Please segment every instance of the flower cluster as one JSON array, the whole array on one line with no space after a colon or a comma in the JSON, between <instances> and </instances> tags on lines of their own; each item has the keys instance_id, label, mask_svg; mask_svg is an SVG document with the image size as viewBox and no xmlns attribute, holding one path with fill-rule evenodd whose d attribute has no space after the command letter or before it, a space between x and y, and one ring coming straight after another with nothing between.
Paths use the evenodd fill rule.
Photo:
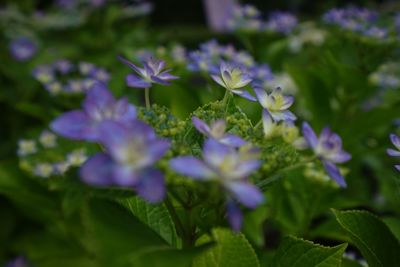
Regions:
<instances>
[{"instance_id":1,"label":"flower cluster","mask_svg":"<svg viewBox=\"0 0 400 267\"><path fill-rule=\"evenodd\" d=\"M232 228L237 231L240 230L242 223L242 215L234 200L249 208L254 208L263 202L264 198L260 190L248 181L248 176L255 171L262 165L259 159L259 150L248 145L244 145L237 148L221 143L221 139L217 140L211 137L205 141L202 153L202 160L192 156L183 156L175 158L170 161L170 167L177 172L198 181L214 181L220 184L223 189L227 194L227 216Z\"/></svg>"},{"instance_id":2,"label":"flower cluster","mask_svg":"<svg viewBox=\"0 0 400 267\"><path fill-rule=\"evenodd\" d=\"M340 27L347 30L358 33L362 35L371 37L379 39L385 39L388 35L388 29L379 26L377 22L379 15L377 12L370 10L366 8L354 7L349 7L347 8L335 8L330 10L323 15L323 19L326 23L339 26Z\"/></svg>"},{"instance_id":3,"label":"flower cluster","mask_svg":"<svg viewBox=\"0 0 400 267\"><path fill-rule=\"evenodd\" d=\"M321 29L317 28L313 23L309 22L306 22L299 25L297 33L290 36L288 40L289 40L289 48L292 52L296 53L301 51L305 45L321 46L324 43L325 39L327 33Z\"/></svg>"},{"instance_id":4,"label":"flower cluster","mask_svg":"<svg viewBox=\"0 0 400 267\"><path fill-rule=\"evenodd\" d=\"M154 163L160 159L169 148L169 141L157 138L156 134L150 126L136 118L136 107L130 104L126 98L116 100L104 84L97 82L88 92L82 106L82 110L74 110L63 114L50 124L53 131L67 138L100 143L106 150L89 158L81 168L81 177L84 182L98 186L117 186L133 188L137 191L139 195L151 202L157 202L163 199L165 193L164 178L162 173L153 167Z\"/></svg>"},{"instance_id":5,"label":"flower cluster","mask_svg":"<svg viewBox=\"0 0 400 267\"><path fill-rule=\"evenodd\" d=\"M15 60L20 61L26 61L32 58L36 53L38 48L36 43L32 39L27 37L22 36L16 38L12 40L9 46L9 49L12 56Z\"/></svg>"},{"instance_id":6,"label":"flower cluster","mask_svg":"<svg viewBox=\"0 0 400 267\"><path fill-rule=\"evenodd\" d=\"M268 32L274 32L284 34L286 35L291 33L298 23L297 18L293 14L286 12L282 12L278 11L271 13L266 21L262 20L261 12L255 7L251 5L237 5L233 7L233 8L226 22L226 26L229 30L233 31Z\"/></svg>"},{"instance_id":7,"label":"flower cluster","mask_svg":"<svg viewBox=\"0 0 400 267\"><path fill-rule=\"evenodd\" d=\"M388 62L378 67L378 69L369 76L369 81L374 85L380 88L385 89L395 89L400 87L400 64L396 62Z\"/></svg>"},{"instance_id":8,"label":"flower cluster","mask_svg":"<svg viewBox=\"0 0 400 267\"><path fill-rule=\"evenodd\" d=\"M80 62L76 65L68 60L60 59L51 64L37 66L33 71L32 74L44 87L48 91L53 95L62 94L67 94L82 93L88 90L97 81L107 83L110 78L110 75L104 68L98 67L91 63L85 62Z\"/></svg>"}]
</instances>

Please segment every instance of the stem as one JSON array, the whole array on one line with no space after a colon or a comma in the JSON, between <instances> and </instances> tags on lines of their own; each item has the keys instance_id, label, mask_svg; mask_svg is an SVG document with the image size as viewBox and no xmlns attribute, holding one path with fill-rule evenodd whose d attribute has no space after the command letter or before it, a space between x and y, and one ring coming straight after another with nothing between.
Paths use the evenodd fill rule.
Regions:
<instances>
[{"instance_id":1,"label":"stem","mask_svg":"<svg viewBox=\"0 0 400 267\"><path fill-rule=\"evenodd\" d=\"M304 161L299 162L293 165L280 169L279 172L268 179L264 180L257 184L258 187L263 188L271 183L276 181L284 177L284 173L291 171L304 166L309 163L316 159L316 157L312 157Z\"/></svg>"},{"instance_id":2,"label":"stem","mask_svg":"<svg viewBox=\"0 0 400 267\"><path fill-rule=\"evenodd\" d=\"M149 109L151 108L150 99L150 90L149 88L145 88L145 100L146 108Z\"/></svg>"},{"instance_id":3,"label":"stem","mask_svg":"<svg viewBox=\"0 0 400 267\"><path fill-rule=\"evenodd\" d=\"M177 233L184 241L186 234L186 233L185 229L174 207L168 197L166 197L164 202L173 220L176 227Z\"/></svg>"},{"instance_id":4,"label":"stem","mask_svg":"<svg viewBox=\"0 0 400 267\"><path fill-rule=\"evenodd\" d=\"M254 127L254 129L256 129L262 125L262 119L260 119L260 120Z\"/></svg>"},{"instance_id":5,"label":"stem","mask_svg":"<svg viewBox=\"0 0 400 267\"><path fill-rule=\"evenodd\" d=\"M231 94L229 90L227 89L226 88L225 94L222 100L222 105L225 106L227 105L228 101L229 98Z\"/></svg>"}]
</instances>

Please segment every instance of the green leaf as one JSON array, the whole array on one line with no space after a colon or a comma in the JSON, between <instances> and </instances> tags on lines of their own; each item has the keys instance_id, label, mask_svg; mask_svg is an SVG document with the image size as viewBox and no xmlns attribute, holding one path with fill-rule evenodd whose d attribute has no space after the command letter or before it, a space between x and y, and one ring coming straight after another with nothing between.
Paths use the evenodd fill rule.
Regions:
<instances>
[{"instance_id":1,"label":"green leaf","mask_svg":"<svg viewBox=\"0 0 400 267\"><path fill-rule=\"evenodd\" d=\"M121 199L121 204L128 208L137 218L147 225L161 236L165 240L170 244L176 247L177 245L177 235L174 223L167 209L163 203L159 204L151 204L137 197L134 197L122 200Z\"/></svg>"},{"instance_id":2,"label":"green leaf","mask_svg":"<svg viewBox=\"0 0 400 267\"><path fill-rule=\"evenodd\" d=\"M347 233L352 242L360 251L368 263L370 267L398 266L400 259L400 245L386 224L385 224L378 218L369 212L363 211L341 211L333 210L337 220L341 226Z\"/></svg>"},{"instance_id":3,"label":"green leaf","mask_svg":"<svg viewBox=\"0 0 400 267\"><path fill-rule=\"evenodd\" d=\"M248 267L259 266L259 261L253 249L243 234L239 233L234 233L230 230L226 229L214 229L212 232L214 238L217 243L215 247L195 259L192 266L195 267L240 267L244 266ZM206 237L202 237L204 238L198 242L208 241Z\"/></svg>"},{"instance_id":4,"label":"green leaf","mask_svg":"<svg viewBox=\"0 0 400 267\"><path fill-rule=\"evenodd\" d=\"M343 244L333 247L327 247L312 243L313 242L289 236L284 239L279 247L274 259L274 266L285 267L308 267L312 266L325 267L334 267L341 266L342 256L348 244Z\"/></svg>"},{"instance_id":5,"label":"green leaf","mask_svg":"<svg viewBox=\"0 0 400 267\"><path fill-rule=\"evenodd\" d=\"M87 214L87 224L89 231L89 237L87 245L94 249L93 254L97 260L100 266L126 267L135 266L150 266L154 267L161 266L182 267L190 265L195 257L202 253L209 247L209 243L203 245L195 248L184 250L179 250L167 245L154 231L130 213L123 207L113 202L101 200L97 200L89 202L89 210Z\"/></svg>"}]
</instances>

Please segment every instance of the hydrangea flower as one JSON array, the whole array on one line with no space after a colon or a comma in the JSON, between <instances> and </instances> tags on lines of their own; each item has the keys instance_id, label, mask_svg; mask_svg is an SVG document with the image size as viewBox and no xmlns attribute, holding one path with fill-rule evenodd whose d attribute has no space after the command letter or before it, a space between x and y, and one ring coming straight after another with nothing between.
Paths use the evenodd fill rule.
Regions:
<instances>
[{"instance_id":1,"label":"hydrangea flower","mask_svg":"<svg viewBox=\"0 0 400 267\"><path fill-rule=\"evenodd\" d=\"M10 52L13 58L17 60L18 61L26 61L33 57L37 51L37 47L36 43L29 38L27 37L18 37L11 41L11 42L9 46Z\"/></svg>"},{"instance_id":2,"label":"hydrangea flower","mask_svg":"<svg viewBox=\"0 0 400 267\"><path fill-rule=\"evenodd\" d=\"M39 137L39 141L43 147L48 148L52 148L56 146L56 135L49 131L48 130L44 130L40 135Z\"/></svg>"},{"instance_id":3,"label":"hydrangea flower","mask_svg":"<svg viewBox=\"0 0 400 267\"><path fill-rule=\"evenodd\" d=\"M50 127L55 132L67 138L78 140L97 141L98 139L98 126L105 120L114 120L124 123L128 123L136 118L136 108L128 102L127 98L122 98L117 101L103 83L96 83L88 92L82 106L83 110L75 110L67 112L63 114L52 122Z\"/></svg>"},{"instance_id":4,"label":"hydrangea flower","mask_svg":"<svg viewBox=\"0 0 400 267\"><path fill-rule=\"evenodd\" d=\"M208 125L202 120L197 117L192 117L192 120L193 124L198 131L203 134L210 138L212 138L223 144L234 147L239 147L247 143L241 138L235 135L226 133L226 130L227 126L225 121L221 119L219 120L214 121L210 126Z\"/></svg>"},{"instance_id":5,"label":"hydrangea flower","mask_svg":"<svg viewBox=\"0 0 400 267\"><path fill-rule=\"evenodd\" d=\"M269 94L263 89L259 88L255 88L254 90L256 94L258 100L261 105L271 116L275 121L288 120L296 120L296 116L292 112L288 110L294 101L294 97L290 96L283 96L281 87L277 87Z\"/></svg>"},{"instance_id":6,"label":"hydrangea flower","mask_svg":"<svg viewBox=\"0 0 400 267\"><path fill-rule=\"evenodd\" d=\"M36 153L37 152L37 148L36 143L34 140L26 140L22 139L24 140L19 140L18 145L18 149L17 154L20 156L25 156Z\"/></svg>"},{"instance_id":7,"label":"hydrangea flower","mask_svg":"<svg viewBox=\"0 0 400 267\"><path fill-rule=\"evenodd\" d=\"M211 75L212 79L220 85L225 88L229 91L251 101L256 101L256 98L250 94L250 93L243 89L245 86L249 84L252 80L248 74L244 72L241 68L230 65L222 62L220 66L220 75Z\"/></svg>"},{"instance_id":8,"label":"hydrangea flower","mask_svg":"<svg viewBox=\"0 0 400 267\"><path fill-rule=\"evenodd\" d=\"M171 69L165 69L165 61L160 60L156 60L152 58L147 59L143 64L145 68L140 68L134 64L127 60L122 57L119 57L120 60L127 65L132 69L133 69L136 74L131 74L127 75L126 80L127 85L131 87L140 88L147 88L151 87L151 84L154 83L165 85L170 85L169 81L174 80L179 78L170 74Z\"/></svg>"},{"instance_id":9,"label":"hydrangea flower","mask_svg":"<svg viewBox=\"0 0 400 267\"><path fill-rule=\"evenodd\" d=\"M338 163L342 163L346 162L351 159L351 155L348 153L342 150L342 141L339 135L331 131L328 127L324 128L318 138L314 131L307 122L303 123L302 131L305 139L309 147L313 150L317 157L321 160L324 167L330 177L335 181L342 187L346 187L347 185L344 179L336 165Z\"/></svg>"},{"instance_id":10,"label":"hydrangea flower","mask_svg":"<svg viewBox=\"0 0 400 267\"><path fill-rule=\"evenodd\" d=\"M391 149L387 149L387 153L389 156L396 157L400 157L400 139L397 135L393 134L391 134L390 137L392 143L395 147L398 150ZM400 170L400 165L398 164L394 166L399 172Z\"/></svg>"},{"instance_id":11,"label":"hydrangea flower","mask_svg":"<svg viewBox=\"0 0 400 267\"><path fill-rule=\"evenodd\" d=\"M35 175L43 178L47 178L53 174L54 168L52 164L48 163L40 163L36 165L34 169L34 173Z\"/></svg>"},{"instance_id":12,"label":"hydrangea flower","mask_svg":"<svg viewBox=\"0 0 400 267\"><path fill-rule=\"evenodd\" d=\"M30 264L26 258L22 256L19 256L10 261L4 266L6 267L29 267L30 265Z\"/></svg>"},{"instance_id":13,"label":"hydrangea flower","mask_svg":"<svg viewBox=\"0 0 400 267\"><path fill-rule=\"evenodd\" d=\"M226 26L229 30L233 31L237 30L248 31L257 31L261 29L263 23L261 19L261 14L259 10L254 6L246 4L248 5L236 5L232 8L231 13L229 17L226 22Z\"/></svg>"},{"instance_id":14,"label":"hydrangea flower","mask_svg":"<svg viewBox=\"0 0 400 267\"><path fill-rule=\"evenodd\" d=\"M220 143L213 139L207 139L204 145L202 160L192 156L184 156L175 158L170 161L170 167L177 172L196 180L205 181L213 180L219 182L226 192L237 201L249 208L255 208L264 201L263 195L257 187L249 183L247 179L249 175L260 167L261 163L258 159L259 153L258 149L251 149L243 147L239 150ZM228 200L228 218L231 225L234 230L239 230L241 225L241 214L235 206L235 203Z\"/></svg>"},{"instance_id":15,"label":"hydrangea flower","mask_svg":"<svg viewBox=\"0 0 400 267\"><path fill-rule=\"evenodd\" d=\"M273 12L269 17L268 21L266 22L265 27L268 31L278 32L280 33L287 34L291 33L296 26L298 22L297 18L293 14L286 12Z\"/></svg>"},{"instance_id":16,"label":"hydrangea flower","mask_svg":"<svg viewBox=\"0 0 400 267\"><path fill-rule=\"evenodd\" d=\"M105 148L106 152L97 154L89 159L81 168L80 174L84 182L92 185L103 186L115 185L125 187L131 187L135 189L139 195L150 202L157 202L163 199L165 192L164 178L162 173L153 167L156 162L165 154L171 143L167 140L157 138L153 129L145 123L141 121L135 120L128 125L112 121L104 122L100 127L100 141Z\"/></svg>"}]
</instances>

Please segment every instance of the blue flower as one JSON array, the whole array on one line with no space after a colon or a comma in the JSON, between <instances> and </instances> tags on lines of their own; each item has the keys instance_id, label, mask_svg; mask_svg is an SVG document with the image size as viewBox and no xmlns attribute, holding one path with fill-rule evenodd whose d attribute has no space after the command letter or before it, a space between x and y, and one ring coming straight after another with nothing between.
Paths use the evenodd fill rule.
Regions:
<instances>
[{"instance_id":1,"label":"blue flower","mask_svg":"<svg viewBox=\"0 0 400 267\"><path fill-rule=\"evenodd\" d=\"M134 188L140 196L150 202L158 202L162 200L165 195L165 186L163 174L152 166L164 155L169 148L170 142L167 140L157 138L153 129L148 125L141 121L135 120L128 124L123 124L113 121L108 121L101 124L99 128L99 139L105 148L105 153L99 153L89 159L81 168L80 174L84 182L92 185L103 186L117 185L117 186Z\"/></svg>"},{"instance_id":2,"label":"blue flower","mask_svg":"<svg viewBox=\"0 0 400 267\"><path fill-rule=\"evenodd\" d=\"M205 181L217 181L229 195L228 200L228 218L234 230L239 230L241 225L241 219L237 216L238 208L232 207L235 203L231 201L231 197L248 208L255 208L264 201L263 195L257 187L249 183L248 176L259 168L261 164L259 158L259 150L254 148L244 147L237 149L225 145L213 139L207 139L204 145L202 160L192 156L184 156L175 158L170 161L170 167L177 172L181 174L192 178L196 180Z\"/></svg>"},{"instance_id":3,"label":"blue flower","mask_svg":"<svg viewBox=\"0 0 400 267\"><path fill-rule=\"evenodd\" d=\"M392 144L395 146L396 150L392 149L387 149L387 153L389 156L396 157L400 157L400 139L397 135L393 134L391 134L390 137ZM399 172L400 170L400 165L395 165L395 167Z\"/></svg>"},{"instance_id":4,"label":"blue flower","mask_svg":"<svg viewBox=\"0 0 400 267\"><path fill-rule=\"evenodd\" d=\"M269 31L283 33L283 34L287 34L291 33L296 26L298 22L297 18L292 14L285 12L274 12L269 16L269 20L266 23L265 28Z\"/></svg>"},{"instance_id":5,"label":"blue flower","mask_svg":"<svg viewBox=\"0 0 400 267\"><path fill-rule=\"evenodd\" d=\"M220 85L227 89L229 91L251 101L256 101L255 97L245 90L243 88L249 84L252 80L249 75L240 68L226 63L222 62L220 66L220 75L211 75L212 79Z\"/></svg>"},{"instance_id":6,"label":"blue flower","mask_svg":"<svg viewBox=\"0 0 400 267\"><path fill-rule=\"evenodd\" d=\"M346 162L351 159L351 155L348 153L342 150L342 141L339 135L335 134L327 127L323 129L319 137L319 139L308 123L304 122L302 127L303 135L309 147L313 150L317 157L321 160L324 167L330 177L335 181L342 187L346 187L347 185L344 179L336 165L338 163L342 163Z\"/></svg>"},{"instance_id":7,"label":"blue flower","mask_svg":"<svg viewBox=\"0 0 400 267\"><path fill-rule=\"evenodd\" d=\"M22 256L19 256L10 261L4 266L6 267L26 267L30 266L30 264L26 258Z\"/></svg>"},{"instance_id":8,"label":"blue flower","mask_svg":"<svg viewBox=\"0 0 400 267\"><path fill-rule=\"evenodd\" d=\"M223 119L215 121L209 126L202 120L197 117L192 117L192 120L193 124L198 131L210 138L212 138L223 144L234 147L239 147L247 143L241 138L235 135L226 133L226 123Z\"/></svg>"},{"instance_id":9,"label":"blue flower","mask_svg":"<svg viewBox=\"0 0 400 267\"><path fill-rule=\"evenodd\" d=\"M67 138L78 140L97 141L99 137L98 127L104 120L114 120L124 123L128 123L136 118L136 108L128 102L127 98L122 98L117 101L103 83L96 83L88 92L82 106L83 110L75 110L67 112L63 114L51 123L51 129L55 132Z\"/></svg>"},{"instance_id":10,"label":"blue flower","mask_svg":"<svg viewBox=\"0 0 400 267\"><path fill-rule=\"evenodd\" d=\"M33 57L37 51L37 47L36 43L29 38L27 37L18 37L11 41L11 42L9 47L11 55L13 56L13 58L19 61L26 61Z\"/></svg>"},{"instance_id":11,"label":"blue flower","mask_svg":"<svg viewBox=\"0 0 400 267\"><path fill-rule=\"evenodd\" d=\"M294 97L290 96L283 96L281 87L277 87L269 94L263 89L259 88L255 88L254 90L256 94L258 100L261 105L270 115L275 121L288 120L292 121L296 120L296 116L292 112L288 110L294 101Z\"/></svg>"},{"instance_id":12,"label":"blue flower","mask_svg":"<svg viewBox=\"0 0 400 267\"><path fill-rule=\"evenodd\" d=\"M179 78L170 74L171 69L165 69L165 61L160 60L156 60L152 58L147 59L143 64L145 68L140 68L134 64L127 60L122 57L119 57L120 60L127 65L132 69L133 69L136 74L131 74L127 75L126 80L127 85L131 87L142 88L147 88L151 87L151 84L154 83L165 85L170 85L169 81L174 80Z\"/></svg>"}]
</instances>

